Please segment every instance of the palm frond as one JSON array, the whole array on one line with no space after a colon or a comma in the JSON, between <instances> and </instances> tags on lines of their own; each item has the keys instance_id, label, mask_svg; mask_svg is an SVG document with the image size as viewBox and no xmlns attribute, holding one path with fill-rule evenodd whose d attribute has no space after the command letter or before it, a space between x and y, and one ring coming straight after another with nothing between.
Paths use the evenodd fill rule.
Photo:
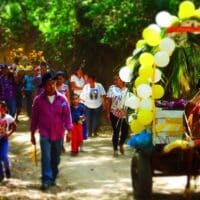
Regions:
<instances>
[{"instance_id":1,"label":"palm frond","mask_svg":"<svg viewBox=\"0 0 200 200\"><path fill-rule=\"evenodd\" d=\"M193 38L193 41L189 40L182 46L177 47L172 56L171 55L171 60L169 65L166 70L165 74L168 78L165 85L166 89L166 95L167 95L172 98L183 98L193 96L194 93L196 93L196 85L197 85L200 74L200 48L199 44L195 43ZM200 37L198 34L198 38Z\"/></svg>"}]
</instances>

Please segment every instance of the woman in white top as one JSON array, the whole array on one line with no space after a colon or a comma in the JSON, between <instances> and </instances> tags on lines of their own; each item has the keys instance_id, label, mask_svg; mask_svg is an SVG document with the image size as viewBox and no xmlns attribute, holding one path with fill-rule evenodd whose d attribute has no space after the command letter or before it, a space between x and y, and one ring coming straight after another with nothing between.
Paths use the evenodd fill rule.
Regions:
<instances>
[{"instance_id":1,"label":"woman in white top","mask_svg":"<svg viewBox=\"0 0 200 200\"><path fill-rule=\"evenodd\" d=\"M79 68L76 68L74 74L71 75L70 80L70 85L72 93L74 93L78 95L80 95L83 88L85 84L85 81L83 72L81 67L77 67Z\"/></svg>"},{"instance_id":2,"label":"woman in white top","mask_svg":"<svg viewBox=\"0 0 200 200\"><path fill-rule=\"evenodd\" d=\"M97 136L97 131L99 124L99 118L102 111L102 108L105 108L105 97L106 93L104 88L101 83L96 82L95 80L95 76L91 75L89 76L88 77L88 83L84 86L82 91L80 95L80 98L83 102L86 108L86 113L88 129L89 136L92 136L94 133L94 136Z\"/></svg>"},{"instance_id":3,"label":"woman in white top","mask_svg":"<svg viewBox=\"0 0 200 200\"><path fill-rule=\"evenodd\" d=\"M114 85L110 86L108 91L107 94L107 106L106 113L107 119L110 119L113 130L113 135L112 140L114 153L114 157L118 157L118 146L121 153L122 154L124 154L124 148L123 146L128 135L128 124L126 121L126 109L124 105L125 96L126 96L128 90L125 84L120 78L117 74L114 78Z\"/></svg>"}]
</instances>

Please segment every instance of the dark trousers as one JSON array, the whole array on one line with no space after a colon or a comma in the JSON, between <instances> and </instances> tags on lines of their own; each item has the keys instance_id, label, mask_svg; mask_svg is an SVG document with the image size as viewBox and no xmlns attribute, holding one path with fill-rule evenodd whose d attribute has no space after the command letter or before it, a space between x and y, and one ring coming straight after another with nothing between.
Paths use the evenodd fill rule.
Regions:
<instances>
[{"instance_id":1,"label":"dark trousers","mask_svg":"<svg viewBox=\"0 0 200 200\"><path fill-rule=\"evenodd\" d=\"M10 100L5 100L8 111L8 112L13 118L15 116L16 112L16 99L8 99Z\"/></svg>"},{"instance_id":2,"label":"dark trousers","mask_svg":"<svg viewBox=\"0 0 200 200\"><path fill-rule=\"evenodd\" d=\"M114 151L117 151L118 149L118 145L122 145L124 144L126 139L127 139L128 133L128 127L129 127L125 119L121 119L117 117L111 113L110 112L110 117L111 123L113 130L113 135L112 139L113 147Z\"/></svg>"},{"instance_id":3,"label":"dark trousers","mask_svg":"<svg viewBox=\"0 0 200 200\"><path fill-rule=\"evenodd\" d=\"M33 97L32 93L34 92L27 90L25 90L26 105L26 109L28 117L31 117L32 109Z\"/></svg>"},{"instance_id":4,"label":"dark trousers","mask_svg":"<svg viewBox=\"0 0 200 200\"><path fill-rule=\"evenodd\" d=\"M49 184L54 183L58 174L58 166L60 162L61 151L62 145L62 139L55 141L51 141L48 139L41 136L40 138L41 156L41 160L42 178L42 183L47 183Z\"/></svg>"}]
</instances>

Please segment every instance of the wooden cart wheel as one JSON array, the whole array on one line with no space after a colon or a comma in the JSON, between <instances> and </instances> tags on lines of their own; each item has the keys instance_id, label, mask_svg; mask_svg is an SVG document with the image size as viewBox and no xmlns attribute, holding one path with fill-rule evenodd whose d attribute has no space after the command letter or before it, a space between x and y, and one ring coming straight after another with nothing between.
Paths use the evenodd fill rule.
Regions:
<instances>
[{"instance_id":1,"label":"wooden cart wheel","mask_svg":"<svg viewBox=\"0 0 200 200\"><path fill-rule=\"evenodd\" d=\"M152 174L151 167L150 156L144 153L135 151L133 157L132 156L131 169L131 174L133 191L133 195L135 200L150 200L152 195Z\"/></svg>"}]
</instances>

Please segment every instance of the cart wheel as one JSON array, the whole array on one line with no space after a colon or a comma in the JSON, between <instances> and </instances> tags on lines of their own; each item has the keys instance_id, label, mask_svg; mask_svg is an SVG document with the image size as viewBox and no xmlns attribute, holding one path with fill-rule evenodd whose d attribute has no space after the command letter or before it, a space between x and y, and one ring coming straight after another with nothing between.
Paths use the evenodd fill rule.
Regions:
<instances>
[{"instance_id":1,"label":"cart wheel","mask_svg":"<svg viewBox=\"0 0 200 200\"><path fill-rule=\"evenodd\" d=\"M151 199L152 191L152 176L151 167L150 156L145 154L145 153L135 151L132 159L131 168L131 174L133 191L134 199L137 200L149 200Z\"/></svg>"}]
</instances>

